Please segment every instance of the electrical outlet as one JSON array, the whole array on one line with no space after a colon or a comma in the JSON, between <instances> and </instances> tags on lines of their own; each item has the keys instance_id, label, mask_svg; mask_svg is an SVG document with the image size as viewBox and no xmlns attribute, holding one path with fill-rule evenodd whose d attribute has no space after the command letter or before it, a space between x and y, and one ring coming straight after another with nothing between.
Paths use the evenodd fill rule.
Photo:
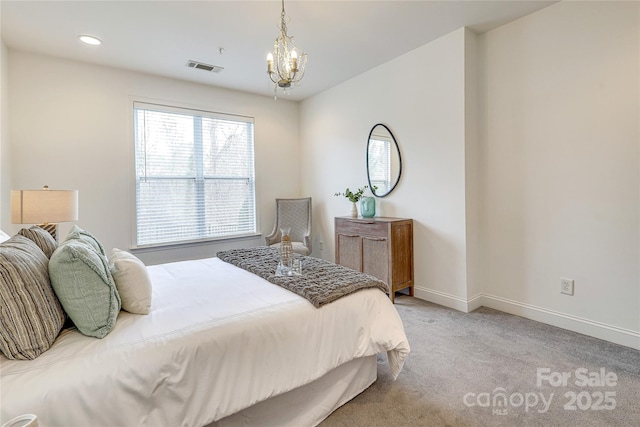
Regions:
<instances>
[{"instance_id":1,"label":"electrical outlet","mask_svg":"<svg viewBox=\"0 0 640 427\"><path fill-rule=\"evenodd\" d=\"M319 249L322 250L324 249L324 243L323 241L319 241Z\"/></svg>"},{"instance_id":2,"label":"electrical outlet","mask_svg":"<svg viewBox=\"0 0 640 427\"><path fill-rule=\"evenodd\" d=\"M571 295L575 294L574 293L574 280L570 279L561 278L561 287L560 292L564 294Z\"/></svg>"}]
</instances>

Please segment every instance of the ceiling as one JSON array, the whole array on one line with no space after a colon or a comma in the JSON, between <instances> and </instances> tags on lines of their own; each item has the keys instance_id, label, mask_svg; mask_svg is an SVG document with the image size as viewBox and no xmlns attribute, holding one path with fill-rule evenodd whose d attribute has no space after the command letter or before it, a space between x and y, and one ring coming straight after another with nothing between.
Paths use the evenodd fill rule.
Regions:
<instances>
[{"instance_id":1,"label":"ceiling","mask_svg":"<svg viewBox=\"0 0 640 427\"><path fill-rule=\"evenodd\" d=\"M27 1L2 1L0 5L1 32L3 41L9 48L148 73L270 96L274 94L273 86L266 74L266 56L277 36L281 7L280 1ZM480 34L548 6L556 1L299 1L287 0L284 5L289 18L288 33L295 36L296 45L308 54L307 70L300 86L293 88L287 99L302 100L464 26ZM220 74L185 67L189 59L225 68ZM90 34L103 40L102 46L88 46L78 40L79 34Z\"/></svg>"}]
</instances>

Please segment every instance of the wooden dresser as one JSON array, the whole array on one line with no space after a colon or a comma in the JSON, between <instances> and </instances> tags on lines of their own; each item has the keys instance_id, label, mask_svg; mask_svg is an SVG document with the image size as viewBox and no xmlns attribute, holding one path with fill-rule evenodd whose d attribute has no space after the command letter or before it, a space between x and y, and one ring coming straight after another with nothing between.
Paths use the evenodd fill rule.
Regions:
<instances>
[{"instance_id":1,"label":"wooden dresser","mask_svg":"<svg viewBox=\"0 0 640 427\"><path fill-rule=\"evenodd\" d=\"M413 249L413 219L392 218L384 217L367 218L335 217L335 262L358 271L377 277L389 285L391 299L393 303L395 292L402 289L409 288L409 295L413 296L414 276Z\"/></svg>"}]
</instances>

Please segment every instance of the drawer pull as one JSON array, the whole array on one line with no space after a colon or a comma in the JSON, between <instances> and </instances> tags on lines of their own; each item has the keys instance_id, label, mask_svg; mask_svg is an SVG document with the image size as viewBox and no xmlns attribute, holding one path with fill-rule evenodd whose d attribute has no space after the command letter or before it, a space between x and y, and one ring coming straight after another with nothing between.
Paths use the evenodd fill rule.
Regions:
<instances>
[{"instance_id":1,"label":"drawer pull","mask_svg":"<svg viewBox=\"0 0 640 427\"><path fill-rule=\"evenodd\" d=\"M349 222L361 224L373 224L377 223L373 220L354 220L348 219L350 220L346 220Z\"/></svg>"},{"instance_id":2,"label":"drawer pull","mask_svg":"<svg viewBox=\"0 0 640 427\"><path fill-rule=\"evenodd\" d=\"M373 241L385 241L388 239L384 238L377 238L373 237L363 236L363 239L365 239Z\"/></svg>"},{"instance_id":3,"label":"drawer pull","mask_svg":"<svg viewBox=\"0 0 640 427\"><path fill-rule=\"evenodd\" d=\"M351 237L359 237L359 235L355 234L351 234L339 233L340 236Z\"/></svg>"}]
</instances>

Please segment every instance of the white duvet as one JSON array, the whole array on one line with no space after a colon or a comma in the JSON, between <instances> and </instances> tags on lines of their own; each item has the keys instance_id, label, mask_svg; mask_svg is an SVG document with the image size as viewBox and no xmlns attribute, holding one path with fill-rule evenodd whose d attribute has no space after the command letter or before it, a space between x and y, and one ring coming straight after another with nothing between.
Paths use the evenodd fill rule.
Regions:
<instances>
[{"instance_id":1,"label":"white duvet","mask_svg":"<svg viewBox=\"0 0 640 427\"><path fill-rule=\"evenodd\" d=\"M0 356L0 424L17 415L28 413L36 414L42 427L67 426L201 426L239 411L261 401L311 382L340 365L355 358L386 352L392 373L397 376L409 351L409 347L400 318L387 296L378 290L359 291L318 309L304 299L243 270L214 258L148 267L154 288L150 315L136 315L121 311L115 329L102 340L84 336L75 330L65 330L49 350L33 361L13 361Z\"/></svg>"}]
</instances>

